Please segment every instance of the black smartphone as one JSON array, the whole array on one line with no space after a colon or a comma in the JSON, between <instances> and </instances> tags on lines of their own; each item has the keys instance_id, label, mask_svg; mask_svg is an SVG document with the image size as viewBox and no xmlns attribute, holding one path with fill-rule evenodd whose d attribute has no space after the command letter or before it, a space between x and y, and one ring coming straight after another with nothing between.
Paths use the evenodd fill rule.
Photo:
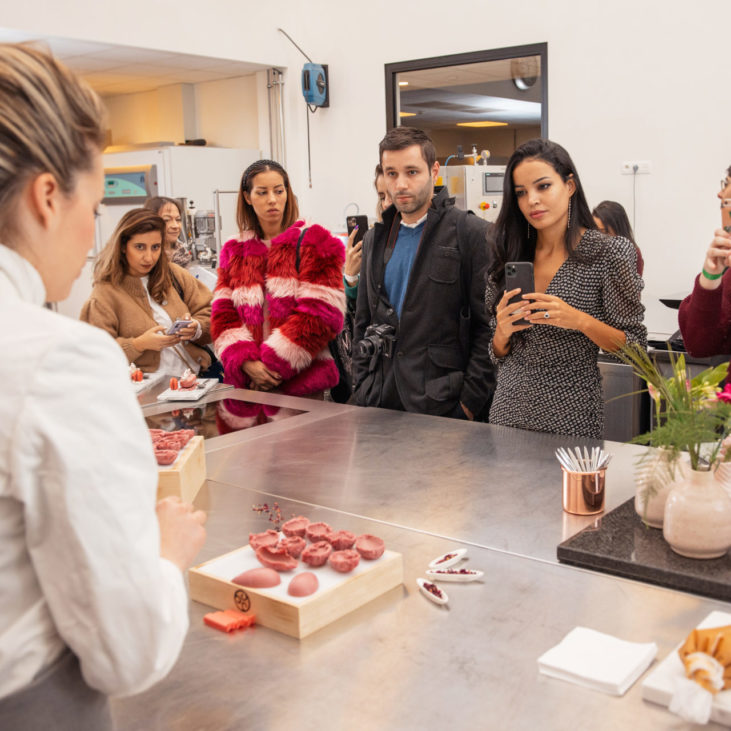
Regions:
<instances>
[{"instance_id":1,"label":"black smartphone","mask_svg":"<svg viewBox=\"0 0 731 731\"><path fill-rule=\"evenodd\" d=\"M509 304L519 304L524 302L522 295L535 291L533 262L506 262L505 269L506 291L518 288L522 291L510 298ZM515 325L526 325L532 324L523 318L515 321Z\"/></svg>"},{"instance_id":2,"label":"black smartphone","mask_svg":"<svg viewBox=\"0 0 731 731\"><path fill-rule=\"evenodd\" d=\"M354 239L353 244L354 244L362 240L368 228L368 219L367 215L355 215L353 216L348 216L346 220L348 236L352 233L353 229L357 226L358 230Z\"/></svg>"}]
</instances>

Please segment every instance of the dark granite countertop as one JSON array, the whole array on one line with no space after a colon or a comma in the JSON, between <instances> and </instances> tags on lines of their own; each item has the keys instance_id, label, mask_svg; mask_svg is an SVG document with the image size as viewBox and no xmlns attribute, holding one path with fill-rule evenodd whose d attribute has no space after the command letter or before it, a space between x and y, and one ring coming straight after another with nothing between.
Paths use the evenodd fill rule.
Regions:
<instances>
[{"instance_id":1,"label":"dark granite countertop","mask_svg":"<svg viewBox=\"0 0 731 731\"><path fill-rule=\"evenodd\" d=\"M731 601L731 560L728 553L721 558L704 560L686 558L674 553L663 538L661 530L645 526L635 511L633 497L601 518L597 525L591 525L557 547L557 556L560 562L726 601Z\"/></svg>"}]
</instances>

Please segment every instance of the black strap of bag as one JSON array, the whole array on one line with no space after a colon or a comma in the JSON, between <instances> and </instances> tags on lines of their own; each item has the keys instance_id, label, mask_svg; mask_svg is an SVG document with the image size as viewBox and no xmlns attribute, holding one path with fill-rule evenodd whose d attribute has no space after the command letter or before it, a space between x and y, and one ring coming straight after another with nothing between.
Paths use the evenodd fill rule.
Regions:
<instances>
[{"instance_id":1,"label":"black strap of bag","mask_svg":"<svg viewBox=\"0 0 731 731\"><path fill-rule=\"evenodd\" d=\"M199 372L199 377L204 378L216 378L219 382L223 382L224 378L223 366L210 346L196 343L194 344L205 351L210 356L210 364L206 370ZM172 283L181 300L185 303L184 293L181 285L171 267L170 274Z\"/></svg>"}]
</instances>

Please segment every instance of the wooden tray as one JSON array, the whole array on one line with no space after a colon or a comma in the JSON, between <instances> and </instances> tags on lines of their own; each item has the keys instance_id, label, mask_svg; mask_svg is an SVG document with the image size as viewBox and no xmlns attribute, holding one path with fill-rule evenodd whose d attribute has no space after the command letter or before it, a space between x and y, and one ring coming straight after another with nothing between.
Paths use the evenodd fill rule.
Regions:
<instances>
[{"instance_id":1,"label":"wooden tray","mask_svg":"<svg viewBox=\"0 0 731 731\"><path fill-rule=\"evenodd\" d=\"M206 466L205 461L204 438L200 436L194 436L180 453L174 463L170 465L158 467L158 487L157 496L158 500L170 496L180 497L183 501L192 503L206 479Z\"/></svg>"},{"instance_id":2,"label":"wooden tray","mask_svg":"<svg viewBox=\"0 0 731 731\"><path fill-rule=\"evenodd\" d=\"M266 589L244 587L227 580L251 568L262 568L252 549L248 545L189 569L189 591L192 599L221 610L232 609L254 613L258 624L299 639L307 636L365 604L391 589L403 583L403 562L401 554L388 550L376 561L361 560L356 569L346 574L338 573L328 566L312 568L301 562L297 570L281 573L282 582L279 586ZM300 598L287 595L287 587L293 576L310 570L317 575L321 587L313 595Z\"/></svg>"}]
</instances>

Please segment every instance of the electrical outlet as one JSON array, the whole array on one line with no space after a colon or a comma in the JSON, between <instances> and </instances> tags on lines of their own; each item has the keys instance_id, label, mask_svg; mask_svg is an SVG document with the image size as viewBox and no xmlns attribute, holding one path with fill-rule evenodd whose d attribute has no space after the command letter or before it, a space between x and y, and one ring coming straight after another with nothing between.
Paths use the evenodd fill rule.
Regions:
<instances>
[{"instance_id":1,"label":"electrical outlet","mask_svg":"<svg viewBox=\"0 0 731 731\"><path fill-rule=\"evenodd\" d=\"M637 166L636 174L651 174L651 162L646 160L642 161L638 160L633 160L631 161L624 161L621 165L621 173L630 175L635 174L634 166Z\"/></svg>"}]
</instances>

